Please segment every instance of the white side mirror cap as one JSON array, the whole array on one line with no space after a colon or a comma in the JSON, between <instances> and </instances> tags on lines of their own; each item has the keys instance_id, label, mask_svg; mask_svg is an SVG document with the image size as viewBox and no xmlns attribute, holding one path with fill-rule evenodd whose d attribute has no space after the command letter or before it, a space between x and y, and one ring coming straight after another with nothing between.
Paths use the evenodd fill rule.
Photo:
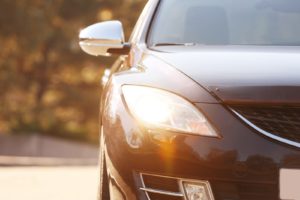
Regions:
<instances>
[{"instance_id":1,"label":"white side mirror cap","mask_svg":"<svg viewBox=\"0 0 300 200\"><path fill-rule=\"evenodd\" d=\"M97 56L101 55L103 56L107 56L111 55L111 52L124 49L129 47L125 44L124 39L124 34L123 30L122 23L118 21L108 21L106 22L97 23L87 27L80 32L79 37L80 41L79 43L82 50L87 53L91 55Z\"/></svg>"}]
</instances>

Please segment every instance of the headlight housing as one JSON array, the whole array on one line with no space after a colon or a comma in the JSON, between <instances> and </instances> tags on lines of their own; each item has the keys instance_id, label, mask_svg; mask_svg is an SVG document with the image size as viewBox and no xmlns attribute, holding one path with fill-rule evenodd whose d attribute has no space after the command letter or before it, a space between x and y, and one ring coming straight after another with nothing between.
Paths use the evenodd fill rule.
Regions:
<instances>
[{"instance_id":1,"label":"headlight housing","mask_svg":"<svg viewBox=\"0 0 300 200\"><path fill-rule=\"evenodd\" d=\"M122 88L123 95L128 108L134 117L140 122L144 124L147 128L154 129L163 129L172 131L181 132L205 136L217 137L218 135L214 129L210 124L204 115L192 104L183 98L179 96L169 92L159 89L142 86L124 85Z\"/></svg>"}]
</instances>

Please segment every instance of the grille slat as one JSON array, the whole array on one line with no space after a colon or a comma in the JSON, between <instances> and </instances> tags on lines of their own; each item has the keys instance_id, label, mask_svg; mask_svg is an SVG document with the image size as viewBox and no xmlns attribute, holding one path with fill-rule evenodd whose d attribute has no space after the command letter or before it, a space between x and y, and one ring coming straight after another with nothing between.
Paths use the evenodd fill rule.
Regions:
<instances>
[{"instance_id":1,"label":"grille slat","mask_svg":"<svg viewBox=\"0 0 300 200\"><path fill-rule=\"evenodd\" d=\"M300 143L300 106L270 106L236 105L231 107L233 110L242 116L248 121L260 129L265 131L278 137L286 139L295 142Z\"/></svg>"}]
</instances>

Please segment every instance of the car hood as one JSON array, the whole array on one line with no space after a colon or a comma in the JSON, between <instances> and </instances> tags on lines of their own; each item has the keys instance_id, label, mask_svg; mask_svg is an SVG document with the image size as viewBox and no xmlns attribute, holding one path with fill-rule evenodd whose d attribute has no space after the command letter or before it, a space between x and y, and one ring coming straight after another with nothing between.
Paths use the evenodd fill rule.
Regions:
<instances>
[{"instance_id":1,"label":"car hood","mask_svg":"<svg viewBox=\"0 0 300 200\"><path fill-rule=\"evenodd\" d=\"M184 73L212 93L213 93L221 100L225 102L276 102L300 103L300 47L244 47L240 46L236 47L204 47L166 46L164 47L158 47L154 49L153 54L160 59Z\"/></svg>"}]
</instances>

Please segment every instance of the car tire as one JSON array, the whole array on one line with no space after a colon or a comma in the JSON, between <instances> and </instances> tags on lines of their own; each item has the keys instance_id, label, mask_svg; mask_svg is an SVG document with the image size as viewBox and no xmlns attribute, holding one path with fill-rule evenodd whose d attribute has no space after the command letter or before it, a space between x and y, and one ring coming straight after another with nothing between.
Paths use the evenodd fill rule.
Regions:
<instances>
[{"instance_id":1,"label":"car tire","mask_svg":"<svg viewBox=\"0 0 300 200\"><path fill-rule=\"evenodd\" d=\"M104 139L103 133L101 128L100 142L99 161L99 168L100 174L99 183L98 200L110 200L109 187L109 183L107 171L105 156Z\"/></svg>"}]
</instances>

